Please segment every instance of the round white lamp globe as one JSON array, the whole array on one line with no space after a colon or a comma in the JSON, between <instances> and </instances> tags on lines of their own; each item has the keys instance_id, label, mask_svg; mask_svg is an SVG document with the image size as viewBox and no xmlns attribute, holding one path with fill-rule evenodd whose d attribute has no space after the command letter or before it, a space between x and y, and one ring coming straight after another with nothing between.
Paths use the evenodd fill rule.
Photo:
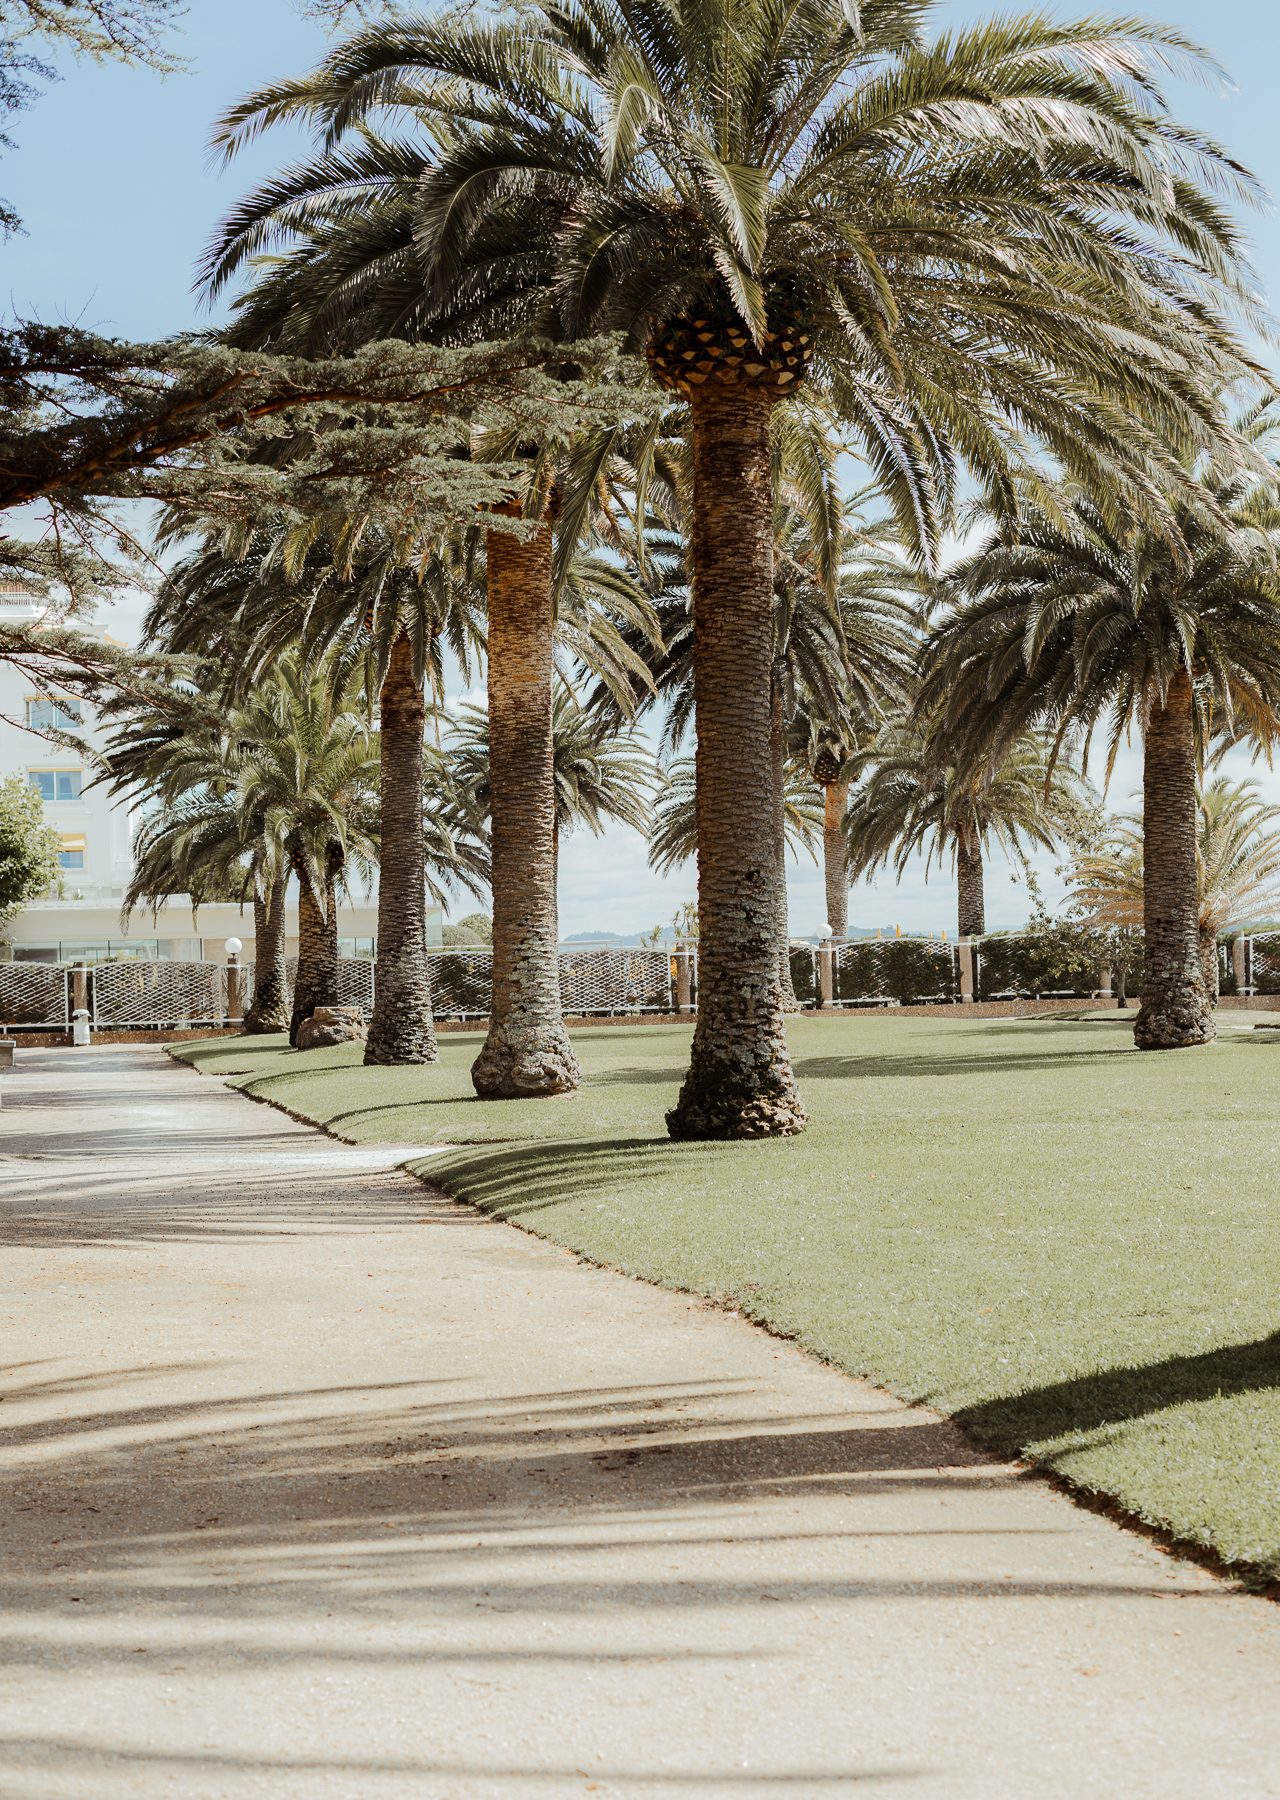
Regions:
<instances>
[{"instance_id":1,"label":"round white lamp globe","mask_svg":"<svg viewBox=\"0 0 1280 1800\"><path fill-rule=\"evenodd\" d=\"M239 954L243 947L242 941L236 937L230 937L225 942L225 951L229 957L233 957Z\"/></svg>"},{"instance_id":2,"label":"round white lamp globe","mask_svg":"<svg viewBox=\"0 0 1280 1800\"><path fill-rule=\"evenodd\" d=\"M830 939L833 935L833 928L829 921L823 921L818 928L818 934L821 939Z\"/></svg>"}]
</instances>

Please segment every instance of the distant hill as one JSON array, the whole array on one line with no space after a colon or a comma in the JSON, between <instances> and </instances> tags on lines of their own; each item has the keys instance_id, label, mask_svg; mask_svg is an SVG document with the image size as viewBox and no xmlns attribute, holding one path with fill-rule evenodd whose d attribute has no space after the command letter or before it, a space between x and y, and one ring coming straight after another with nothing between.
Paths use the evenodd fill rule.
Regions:
<instances>
[{"instance_id":1,"label":"distant hill","mask_svg":"<svg viewBox=\"0 0 1280 1800\"><path fill-rule=\"evenodd\" d=\"M565 946L589 943L597 943L615 945L622 947L639 947L639 934L625 935L607 931L589 931L570 935L560 940Z\"/></svg>"}]
</instances>

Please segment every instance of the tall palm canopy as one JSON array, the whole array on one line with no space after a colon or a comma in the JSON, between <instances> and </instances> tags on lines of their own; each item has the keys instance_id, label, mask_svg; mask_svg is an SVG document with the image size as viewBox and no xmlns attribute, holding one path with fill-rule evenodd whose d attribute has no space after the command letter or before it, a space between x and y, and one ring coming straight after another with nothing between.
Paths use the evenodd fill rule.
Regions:
<instances>
[{"instance_id":1,"label":"tall palm canopy","mask_svg":"<svg viewBox=\"0 0 1280 1800\"><path fill-rule=\"evenodd\" d=\"M846 826L849 877L854 880L892 862L899 878L913 853L926 851L926 874L931 863L954 860L958 889L958 935L964 937L985 932L983 859L992 842L1022 860L1032 846L1054 847L1057 832L1078 822L1083 792L1074 772L1060 762L1052 766L1047 745L1030 734L1014 742L991 774L967 774L946 757L945 741L913 721L891 721L867 748L851 757L843 772L860 783L852 792Z\"/></svg>"},{"instance_id":2,"label":"tall palm canopy","mask_svg":"<svg viewBox=\"0 0 1280 1800\"><path fill-rule=\"evenodd\" d=\"M926 660L925 691L966 746L970 766L991 765L1017 737L1034 727L1052 728L1061 743L1081 738L1086 756L1096 729L1108 735L1108 772L1124 736L1136 725L1143 737L1144 925L1143 1003L1135 1020L1135 1041L1143 1049L1179 1048L1209 1041L1215 1036L1200 958L1196 865L1196 772L1216 733L1273 741L1280 692L1280 509L1274 489L1210 458L1194 464L1209 503L1230 527L1224 534L1191 500L1179 505L1180 551L1131 522L1113 531L1099 507L1084 495L1064 493L1053 511L1028 505L1012 542L999 534L954 574L964 598L934 631ZM1274 407L1258 407L1240 423L1263 450L1280 421Z\"/></svg>"},{"instance_id":3,"label":"tall palm canopy","mask_svg":"<svg viewBox=\"0 0 1280 1800\"><path fill-rule=\"evenodd\" d=\"M1163 442L1203 441L1217 380L1240 373L1243 352L1223 318L1223 304L1254 305L1227 200L1258 201L1257 183L1235 160L1170 117L1158 84L1163 73L1213 67L1209 56L1172 29L1130 18L1057 24L1036 12L930 36L932 0L818 0L781 10L764 0L537 0L506 17L390 15L339 43L313 72L252 94L224 115L215 139L227 156L276 122L309 123L321 154L284 171L234 209L208 250L203 275L214 293L268 249L280 250L236 306L238 340L314 346L320 337L504 334L533 325L557 340L615 328L660 362L684 362L670 385L696 392L723 351L718 329L736 325L743 382L769 331L794 323L794 350L775 352L783 388L812 366L831 383L842 416L862 428L875 468L920 528L920 481L949 482L952 450L996 488L1033 433L1069 468L1127 484L1131 503L1159 508L1144 479L1157 467L1178 476ZM692 308L712 309L719 324L690 354L667 347L663 329Z\"/></svg>"},{"instance_id":4,"label":"tall palm canopy","mask_svg":"<svg viewBox=\"0 0 1280 1800\"><path fill-rule=\"evenodd\" d=\"M1004 504L1036 438L1064 467L1160 530L1172 523L1162 485L1183 479L1177 454L1218 438L1217 387L1248 367L1226 313L1250 305L1227 199L1255 197L1246 172L1169 118L1156 82L1161 69L1203 60L1178 34L1132 21L1058 26L1039 14L926 38L927 0L815 0L783 10L766 0L537 0L507 18L460 14L379 20L336 47L313 75L252 97L225 119L219 139L228 151L279 119L310 120L321 139L319 160L282 176L236 210L208 255L207 284L215 290L266 248L282 250L237 309L236 341L301 346L337 333L475 338L526 330L564 341L616 328L691 409L701 951L700 1006L689 1075L667 1125L677 1138L790 1134L806 1121L787 1053L777 961L776 841L770 818L743 813L742 792L769 792L773 573L768 414L811 373L852 425L909 541L930 560L963 458L993 504ZM399 118L411 121L410 137L378 134Z\"/></svg>"}]
</instances>

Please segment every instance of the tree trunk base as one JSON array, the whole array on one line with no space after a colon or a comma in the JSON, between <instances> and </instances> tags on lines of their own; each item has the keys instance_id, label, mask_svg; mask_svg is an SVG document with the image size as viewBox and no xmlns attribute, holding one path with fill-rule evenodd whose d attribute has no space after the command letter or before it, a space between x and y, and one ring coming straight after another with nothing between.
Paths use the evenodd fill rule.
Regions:
<instances>
[{"instance_id":1,"label":"tree trunk base","mask_svg":"<svg viewBox=\"0 0 1280 1800\"><path fill-rule=\"evenodd\" d=\"M809 1119L794 1083L770 1090L732 1091L721 1085L698 1083L692 1072L686 1080L675 1108L665 1116L669 1134L673 1141L719 1141L800 1135Z\"/></svg>"},{"instance_id":2,"label":"tree trunk base","mask_svg":"<svg viewBox=\"0 0 1280 1800\"><path fill-rule=\"evenodd\" d=\"M1134 1025L1134 1040L1138 1050L1166 1050L1199 1046L1216 1041L1215 1024L1202 996L1180 995L1162 1003L1151 1003L1145 995Z\"/></svg>"},{"instance_id":3,"label":"tree trunk base","mask_svg":"<svg viewBox=\"0 0 1280 1800\"><path fill-rule=\"evenodd\" d=\"M479 1099L551 1097L576 1090L581 1084L581 1069L566 1029L558 1022L524 1028L509 1022L492 1026L487 1040L470 1072Z\"/></svg>"},{"instance_id":4,"label":"tree trunk base","mask_svg":"<svg viewBox=\"0 0 1280 1800\"><path fill-rule=\"evenodd\" d=\"M274 974L266 974L260 986L255 981L255 999L243 1016L243 1030L250 1035L263 1035L289 1031L291 1023L291 1004L287 989L287 983Z\"/></svg>"},{"instance_id":5,"label":"tree trunk base","mask_svg":"<svg viewBox=\"0 0 1280 1800\"><path fill-rule=\"evenodd\" d=\"M243 1029L247 1035L270 1035L288 1032L291 1022L288 1002L281 996L276 1008L266 1007L259 1009L256 1005L244 1016Z\"/></svg>"},{"instance_id":6,"label":"tree trunk base","mask_svg":"<svg viewBox=\"0 0 1280 1800\"><path fill-rule=\"evenodd\" d=\"M430 1007L396 1007L390 1003L384 1007L380 993L375 1007L363 1058L364 1064L390 1066L438 1063L439 1054Z\"/></svg>"}]
</instances>

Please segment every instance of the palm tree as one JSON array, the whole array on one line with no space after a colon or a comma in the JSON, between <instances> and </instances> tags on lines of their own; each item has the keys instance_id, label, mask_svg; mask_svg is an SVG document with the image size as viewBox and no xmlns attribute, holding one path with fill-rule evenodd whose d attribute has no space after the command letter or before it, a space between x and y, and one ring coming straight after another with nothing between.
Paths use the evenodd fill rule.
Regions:
<instances>
[{"instance_id":1,"label":"palm tree","mask_svg":"<svg viewBox=\"0 0 1280 1800\"><path fill-rule=\"evenodd\" d=\"M1114 530L1099 506L1083 495L1064 494L1053 510L1030 506L1011 543L998 536L954 573L958 587L971 596L937 627L930 642L925 691L943 709L946 725L966 737L968 762L988 766L1031 727L1053 728L1059 742L1082 738L1086 760L1092 732L1103 723L1109 740L1108 777L1121 741L1135 723L1143 737L1144 953L1143 1001L1134 1024L1140 1049L1179 1048L1209 1041L1215 1036L1200 959L1196 864L1196 774L1206 743L1219 731L1271 741L1280 693L1280 604L1276 576L1280 515L1273 489L1209 458L1194 466L1204 483L1203 501L1189 497L1177 504L1180 549L1143 530L1136 521ZM1262 446L1277 424L1277 413L1264 406L1241 418L1242 429Z\"/></svg>"},{"instance_id":2,"label":"palm tree","mask_svg":"<svg viewBox=\"0 0 1280 1800\"><path fill-rule=\"evenodd\" d=\"M254 885L267 908L265 954L254 958L278 981L284 872L291 871L299 883L299 961L289 1027L291 1043L315 1007L337 1003L337 894L348 864L370 877L378 855L376 785L380 746L369 722L358 682L334 683L326 666L310 667L290 654L279 658L269 677L225 717L218 732L197 731L174 738L144 765L123 741L120 747L130 757L129 781L153 788L161 803L137 836L135 874L125 900L126 911L148 892L173 892L173 870L218 872L248 853L269 880Z\"/></svg>"},{"instance_id":3,"label":"palm tree","mask_svg":"<svg viewBox=\"0 0 1280 1800\"><path fill-rule=\"evenodd\" d=\"M992 842L1024 862L1030 846L1054 847L1056 832L1077 823L1083 796L1077 776L1061 762L1053 764L1047 745L1029 734L1012 745L992 774L966 774L947 758L945 744L914 720L897 720L886 726L868 748L852 756L844 771L858 780L845 823L849 877L856 880L892 862L899 879L913 853L926 849L926 878L930 864L953 860L958 882L958 935L962 938L985 933L983 860Z\"/></svg>"},{"instance_id":4,"label":"palm tree","mask_svg":"<svg viewBox=\"0 0 1280 1800\"><path fill-rule=\"evenodd\" d=\"M635 734L619 734L586 712L567 682L560 681L553 705L553 785L555 801L552 867L557 874L560 840L580 824L599 837L607 820L617 820L647 836L650 823L647 799L662 778L652 757ZM459 705L449 735L453 742L447 754L454 780L470 799L481 817L487 817L491 806L490 738L488 713L477 705Z\"/></svg>"},{"instance_id":5,"label":"palm tree","mask_svg":"<svg viewBox=\"0 0 1280 1800\"><path fill-rule=\"evenodd\" d=\"M184 559L171 574L148 621L148 634L175 649L211 650L227 642L232 690L241 693L270 670L282 646L296 641L306 656L330 657L330 671L348 671L354 658L363 660L366 681L379 696L382 867L378 893L378 980L365 1063L412 1064L437 1060L425 933L427 880L422 815L426 689L442 698L446 651L469 680L473 652L482 644L482 590L478 589L467 544L459 534L430 544L393 539L387 532L318 519L301 534L263 524L235 554L216 541Z\"/></svg>"},{"instance_id":6,"label":"palm tree","mask_svg":"<svg viewBox=\"0 0 1280 1800\"><path fill-rule=\"evenodd\" d=\"M224 717L207 701L204 690L216 687L218 671L192 662L183 683L163 710L140 708L125 698L107 702L102 709L104 721L118 721L102 756L103 777L112 793L129 791L156 804L157 810L144 818L133 843L134 873L124 901L123 917L144 901L152 906L172 895L189 894L194 911L205 895L220 891L253 901L255 961L254 998L242 1021L249 1034L288 1030L290 1003L286 958L285 890L290 869L281 846L266 839L263 820L237 805L236 789L241 767L242 739L224 734Z\"/></svg>"},{"instance_id":7,"label":"palm tree","mask_svg":"<svg viewBox=\"0 0 1280 1800\"><path fill-rule=\"evenodd\" d=\"M1255 197L1245 172L1168 118L1152 65L1198 57L1176 33L1131 21L1058 27L1041 15L997 21L927 42L925 0L822 0L783 13L761 0L539 0L512 19L390 16L336 47L312 75L249 98L222 122L228 150L279 118L304 118L318 129L322 154L254 195L228 221L206 264L212 289L268 246L284 248L238 311L241 342L358 316L364 330L473 335L527 328L563 342L616 327L645 352L657 382L691 402L694 472L693 532L703 994L689 1075L668 1127L677 1138L788 1134L806 1119L785 1048L775 947L772 820L739 804L742 791L768 792L773 571L768 446L770 408L815 368L856 430L906 539L931 554L961 456L994 504L1028 466L1027 433L1155 528L1170 523L1158 476L1179 479L1166 445L1202 445L1222 429L1214 389L1250 367L1221 309L1250 299L1239 275L1235 229L1212 189ZM413 118L417 139L379 138L373 116Z\"/></svg>"},{"instance_id":8,"label":"palm tree","mask_svg":"<svg viewBox=\"0 0 1280 1800\"><path fill-rule=\"evenodd\" d=\"M1280 831L1265 829L1280 819L1280 807L1264 802L1252 781L1236 784L1221 776L1198 793L1196 853L1198 898L1198 942L1202 977L1212 1005L1217 1000L1219 988L1218 943L1222 936L1273 910L1280 901ZM1101 845L1078 856L1072 865L1073 901L1086 915L1088 925L1111 930L1142 928L1144 913L1143 829L1141 817L1119 815Z\"/></svg>"},{"instance_id":9,"label":"palm tree","mask_svg":"<svg viewBox=\"0 0 1280 1800\"><path fill-rule=\"evenodd\" d=\"M843 501L836 481L841 447L827 412L807 395L775 408L770 419L771 475L774 492L774 586L770 737L776 882L775 927L782 1004L787 1011L796 1009L790 969L784 814L789 802L788 758L803 751L804 737L797 721L824 708L840 722L841 742L865 735L883 721L886 705L902 701L913 679L915 643L909 629L913 614L901 596L910 572L887 548L892 536L885 524L865 520L868 488ZM620 529L616 540L651 586L662 642L655 647L628 633L628 640L648 663L653 689L633 696L637 714L660 701L667 707L661 742L667 752L679 749L694 718L693 617L683 528L691 481L687 441L688 409L672 409L665 421L665 466L660 472L636 470L631 479L637 495L629 529ZM591 704L602 716L621 717L610 696L598 692ZM838 842L842 891L844 841ZM652 517L639 517L641 504L651 506Z\"/></svg>"},{"instance_id":10,"label":"palm tree","mask_svg":"<svg viewBox=\"0 0 1280 1800\"><path fill-rule=\"evenodd\" d=\"M780 793L782 759L798 757L824 792L824 869L828 919L837 938L846 934L848 882L844 828L849 783L842 766L855 747L866 742L912 691L917 643L913 628L915 614L902 595L910 580L907 568L891 551L892 534L884 522L868 522L863 511L871 491L864 489L845 502L837 518L830 554L835 567L825 581L813 536L786 510L775 522L775 710L773 729L775 797Z\"/></svg>"}]
</instances>

